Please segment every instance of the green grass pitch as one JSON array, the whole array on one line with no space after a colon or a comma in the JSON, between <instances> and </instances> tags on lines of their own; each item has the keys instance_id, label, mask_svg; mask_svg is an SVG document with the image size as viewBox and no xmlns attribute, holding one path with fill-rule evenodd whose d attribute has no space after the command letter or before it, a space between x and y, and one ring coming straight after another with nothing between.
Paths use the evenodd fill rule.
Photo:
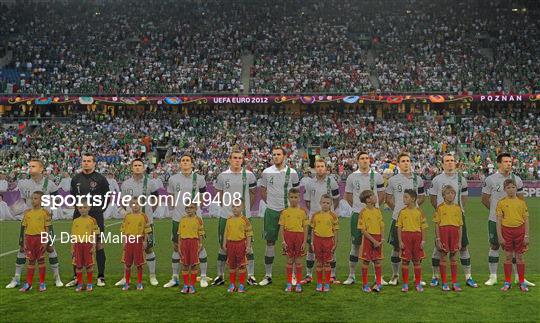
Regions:
<instances>
[{"instance_id":1,"label":"green grass pitch","mask_svg":"<svg viewBox=\"0 0 540 323\"><path fill-rule=\"evenodd\" d=\"M15 253L0 256L0 321L13 321L188 321L434 321L540 321L540 287L531 288L529 293L522 293L515 285L507 294L499 291L503 277L502 268L502 256L499 268L499 285L492 287L482 285L488 276L487 255L488 250L487 233L487 211L481 204L479 198L471 198L467 208L467 220L474 277L481 287L475 289L465 287L462 293L451 292L443 293L440 289L427 287L423 294L412 291L407 294L401 293L399 287L384 286L382 293L363 294L359 284L350 286L334 285L329 293L315 293L313 284L306 286L302 294L284 293L284 257L277 254L274 266L274 283L266 287L248 287L248 293L228 295L225 286L198 288L196 295L181 295L178 288L166 289L161 286L170 279L171 267L170 219L155 222L156 240L157 269L160 287L150 286L145 271L145 290L124 292L113 284L122 277L121 245L106 245L107 265L107 286L103 288L96 287L93 293L75 293L72 288L54 288L51 271L47 271L48 291L39 294L35 289L28 293L21 293L14 289L4 289L13 274ZM535 219L540 213L540 198L531 198L527 200L531 217L531 245L525 257L527 265L526 277L540 286L540 222ZM339 280L344 280L348 275L349 231L349 220L342 218L337 260L337 272ZM208 273L211 278L215 276L217 245L217 219L205 219L207 238L205 242L208 253L209 264ZM0 227L0 255L16 249L19 230L19 222L1 222ZM256 278L263 279L264 267L264 242L261 237L262 219L254 219ZM71 273L69 245L57 245L63 281L68 282ZM433 223L430 223L428 244L423 269L424 280L429 281L431 276L431 264L430 257L433 246ZM390 247L385 243L385 256L383 272L386 279L390 276ZM70 230L71 221L55 221L55 232ZM108 220L110 232L119 232L118 220ZM429 216L433 211L427 200L424 207ZM385 211L385 223L390 224L390 212ZM464 284L463 274L459 268L459 279ZM359 268L356 279L361 278ZM370 267L370 281L373 274Z\"/></svg>"}]
</instances>

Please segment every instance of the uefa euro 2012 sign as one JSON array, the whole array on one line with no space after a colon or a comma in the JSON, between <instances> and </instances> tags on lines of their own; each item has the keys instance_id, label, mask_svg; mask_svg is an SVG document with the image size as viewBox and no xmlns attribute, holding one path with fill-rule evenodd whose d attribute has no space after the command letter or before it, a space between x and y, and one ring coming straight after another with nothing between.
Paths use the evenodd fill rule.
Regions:
<instances>
[{"instance_id":1,"label":"uefa euro 2012 sign","mask_svg":"<svg viewBox=\"0 0 540 323\"><path fill-rule=\"evenodd\" d=\"M368 95L328 95L324 94L318 95L270 95L266 96L254 95L243 96L239 95L226 95L218 96L206 95L158 96L126 96L122 97L112 96L71 96L67 95L44 97L36 95L28 95L21 94L17 95L0 96L0 104L17 105L31 105L68 104L77 103L89 105L94 104L129 105L166 105L207 104L303 104L307 105L321 103L338 103L351 104L378 103L390 104L413 103L421 103L430 104L486 102L493 103L522 102L535 102L540 101L540 94L477 94L473 95L433 94L382 95L378 94Z\"/></svg>"}]
</instances>

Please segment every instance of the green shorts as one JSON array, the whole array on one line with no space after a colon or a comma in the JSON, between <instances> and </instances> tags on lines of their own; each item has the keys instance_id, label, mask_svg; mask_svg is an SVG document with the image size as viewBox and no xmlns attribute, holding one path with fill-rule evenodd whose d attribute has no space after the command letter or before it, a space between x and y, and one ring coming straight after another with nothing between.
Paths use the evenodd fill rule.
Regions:
<instances>
[{"instance_id":1,"label":"green shorts","mask_svg":"<svg viewBox=\"0 0 540 323\"><path fill-rule=\"evenodd\" d=\"M178 243L178 236L179 222L173 220L172 223L171 241L174 243Z\"/></svg>"},{"instance_id":2,"label":"green shorts","mask_svg":"<svg viewBox=\"0 0 540 323\"><path fill-rule=\"evenodd\" d=\"M465 220L465 216L463 214L462 216L463 225L462 228L462 235L461 244L462 248L466 247L469 245L469 241L468 237L466 224Z\"/></svg>"},{"instance_id":3,"label":"green shorts","mask_svg":"<svg viewBox=\"0 0 540 323\"><path fill-rule=\"evenodd\" d=\"M488 229L489 239L489 243L493 245L499 245L497 230L496 223L497 222L489 220L491 221L488 221Z\"/></svg>"},{"instance_id":4,"label":"green shorts","mask_svg":"<svg viewBox=\"0 0 540 323\"><path fill-rule=\"evenodd\" d=\"M392 245L394 248L395 249L399 249L399 241L397 228L396 223L397 221L393 219L390 226L390 230L388 238L388 243Z\"/></svg>"},{"instance_id":5,"label":"green shorts","mask_svg":"<svg viewBox=\"0 0 540 323\"><path fill-rule=\"evenodd\" d=\"M220 247L223 245L225 229L227 220L228 219L220 217L218 221L218 239Z\"/></svg>"},{"instance_id":6,"label":"green shorts","mask_svg":"<svg viewBox=\"0 0 540 323\"><path fill-rule=\"evenodd\" d=\"M154 223L150 224L151 231L148 235L147 248L153 248L155 246L154 235Z\"/></svg>"},{"instance_id":7,"label":"green shorts","mask_svg":"<svg viewBox=\"0 0 540 323\"><path fill-rule=\"evenodd\" d=\"M263 238L267 241L277 241L280 227L279 225L280 211L277 211L267 208L264 213L263 234Z\"/></svg>"},{"instance_id":8,"label":"green shorts","mask_svg":"<svg viewBox=\"0 0 540 323\"><path fill-rule=\"evenodd\" d=\"M353 212L351 216L350 225L351 236L351 240L352 244L356 245L360 245L361 243L362 237L362 233L360 229L358 229L358 227L359 213L355 212Z\"/></svg>"}]
</instances>

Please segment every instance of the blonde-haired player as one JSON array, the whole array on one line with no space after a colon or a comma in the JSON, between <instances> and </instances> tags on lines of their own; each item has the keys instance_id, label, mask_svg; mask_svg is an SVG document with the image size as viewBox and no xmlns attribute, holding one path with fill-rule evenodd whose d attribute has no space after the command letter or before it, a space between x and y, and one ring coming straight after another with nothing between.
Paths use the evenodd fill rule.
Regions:
<instances>
[{"instance_id":1,"label":"blonde-haired player","mask_svg":"<svg viewBox=\"0 0 540 323\"><path fill-rule=\"evenodd\" d=\"M330 196L325 194L320 198L321 210L313 215L310 222L310 226L312 227L312 247L314 251L317 264L316 270L317 274L317 282L316 291L323 292L328 292L330 289L330 284L331 270L330 263L333 258L333 254L337 246L338 240L339 221L336 214L330 210L331 200ZM324 277L324 287L323 284L323 275Z\"/></svg>"},{"instance_id":2,"label":"blonde-haired player","mask_svg":"<svg viewBox=\"0 0 540 323\"><path fill-rule=\"evenodd\" d=\"M523 260L523 254L528 250L529 238L529 217L527 205L522 199L517 198L517 186L514 180L508 178L504 183L504 189L507 196L498 202L496 210L498 220L497 223L497 229L498 239L506 255L504 266L505 282L501 290L508 291L511 286L512 260L515 256L517 265L518 276L520 288L523 292L528 292L528 287L524 277L525 269L525 264Z\"/></svg>"},{"instance_id":3,"label":"blonde-haired player","mask_svg":"<svg viewBox=\"0 0 540 323\"><path fill-rule=\"evenodd\" d=\"M454 187L450 185L445 185L442 190L444 201L437 208L434 216L436 240L436 247L440 253L440 271L443 291L451 290L447 283L446 268L446 258L449 254L451 273L452 287L454 291L460 291L462 290L457 280L457 268L456 253L461 249L462 239L462 232L463 224L461 207L453 202L456 196L456 191Z\"/></svg>"}]
</instances>

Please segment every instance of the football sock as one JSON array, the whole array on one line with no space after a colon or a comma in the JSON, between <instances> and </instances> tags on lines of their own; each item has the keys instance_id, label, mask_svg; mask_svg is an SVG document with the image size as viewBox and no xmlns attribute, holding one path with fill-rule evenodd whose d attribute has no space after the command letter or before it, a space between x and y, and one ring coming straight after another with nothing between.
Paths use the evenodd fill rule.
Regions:
<instances>
[{"instance_id":1,"label":"football sock","mask_svg":"<svg viewBox=\"0 0 540 323\"><path fill-rule=\"evenodd\" d=\"M512 263L506 263L505 261L504 266L505 282L510 283L511 283L512 267Z\"/></svg>"},{"instance_id":2,"label":"football sock","mask_svg":"<svg viewBox=\"0 0 540 323\"><path fill-rule=\"evenodd\" d=\"M419 265L414 265L415 283L415 285L419 285L421 281L421 266Z\"/></svg>"},{"instance_id":3,"label":"football sock","mask_svg":"<svg viewBox=\"0 0 540 323\"><path fill-rule=\"evenodd\" d=\"M50 267L52 272L53 272L54 277L59 277L59 265L58 256L56 250L51 251L53 252L48 253Z\"/></svg>"},{"instance_id":4,"label":"football sock","mask_svg":"<svg viewBox=\"0 0 540 323\"><path fill-rule=\"evenodd\" d=\"M246 270L244 269L240 269L238 273L239 273L239 282L241 285L245 285L246 277Z\"/></svg>"},{"instance_id":5,"label":"football sock","mask_svg":"<svg viewBox=\"0 0 540 323\"><path fill-rule=\"evenodd\" d=\"M125 282L128 286L130 283L131 271L131 267L126 267L125 270Z\"/></svg>"},{"instance_id":6,"label":"football sock","mask_svg":"<svg viewBox=\"0 0 540 323\"><path fill-rule=\"evenodd\" d=\"M76 275L77 284L80 285L83 283L82 276L82 271L77 270Z\"/></svg>"},{"instance_id":7,"label":"football sock","mask_svg":"<svg viewBox=\"0 0 540 323\"><path fill-rule=\"evenodd\" d=\"M433 249L432 258L432 266L433 276L434 278L438 278L440 275L440 256L441 258L440 251L436 248Z\"/></svg>"},{"instance_id":8,"label":"football sock","mask_svg":"<svg viewBox=\"0 0 540 323\"><path fill-rule=\"evenodd\" d=\"M146 254L146 261L148 266L149 274L151 275L155 275L156 271L156 257L154 252L153 252Z\"/></svg>"},{"instance_id":9,"label":"football sock","mask_svg":"<svg viewBox=\"0 0 540 323\"><path fill-rule=\"evenodd\" d=\"M26 256L24 252L20 252L20 250L17 254L15 269L15 275L16 277L20 277L24 266L26 262Z\"/></svg>"},{"instance_id":10,"label":"football sock","mask_svg":"<svg viewBox=\"0 0 540 323\"><path fill-rule=\"evenodd\" d=\"M93 278L93 271L91 268L90 271L87 267L87 284L92 284ZM82 281L82 276L81 278L81 283Z\"/></svg>"},{"instance_id":11,"label":"football sock","mask_svg":"<svg viewBox=\"0 0 540 323\"><path fill-rule=\"evenodd\" d=\"M291 284L292 282L292 265L288 264L286 266L286 273L287 283Z\"/></svg>"},{"instance_id":12,"label":"football sock","mask_svg":"<svg viewBox=\"0 0 540 323\"><path fill-rule=\"evenodd\" d=\"M27 282L31 287L33 280L35 268L35 265L28 265L27 268Z\"/></svg>"},{"instance_id":13,"label":"football sock","mask_svg":"<svg viewBox=\"0 0 540 323\"><path fill-rule=\"evenodd\" d=\"M275 246L272 245L272 246L267 245L266 247L265 258L265 273L267 277L272 277L272 265L274 260L275 252Z\"/></svg>"},{"instance_id":14,"label":"football sock","mask_svg":"<svg viewBox=\"0 0 540 323\"><path fill-rule=\"evenodd\" d=\"M525 263L519 263L517 264L517 268L519 283L522 284L523 284L525 279L524 277L525 269Z\"/></svg>"},{"instance_id":15,"label":"football sock","mask_svg":"<svg viewBox=\"0 0 540 323\"><path fill-rule=\"evenodd\" d=\"M489 261L489 270L491 275L497 275L497 272L499 260L499 251L490 249L489 252L488 263Z\"/></svg>"},{"instance_id":16,"label":"football sock","mask_svg":"<svg viewBox=\"0 0 540 323\"><path fill-rule=\"evenodd\" d=\"M440 267L440 272L441 280L442 284L447 284L447 274L446 261L441 261L440 264L439 269Z\"/></svg>"},{"instance_id":17,"label":"football sock","mask_svg":"<svg viewBox=\"0 0 540 323\"><path fill-rule=\"evenodd\" d=\"M464 271L465 277L466 280L470 278L471 278L471 263L470 254L467 248L466 250L460 251L460 261Z\"/></svg>"},{"instance_id":18,"label":"football sock","mask_svg":"<svg viewBox=\"0 0 540 323\"><path fill-rule=\"evenodd\" d=\"M207 271L207 265L208 267L207 258L207 253L205 248L203 247L199 254L200 268L201 277L206 277Z\"/></svg>"},{"instance_id":19,"label":"football sock","mask_svg":"<svg viewBox=\"0 0 540 323\"><path fill-rule=\"evenodd\" d=\"M185 285L189 285L189 275L188 271L182 270L182 276L184 284Z\"/></svg>"},{"instance_id":20,"label":"football sock","mask_svg":"<svg viewBox=\"0 0 540 323\"><path fill-rule=\"evenodd\" d=\"M38 264L39 280L40 284L43 283L44 283L45 279L46 269L44 261L46 260L42 259L41 259Z\"/></svg>"},{"instance_id":21,"label":"football sock","mask_svg":"<svg viewBox=\"0 0 540 323\"><path fill-rule=\"evenodd\" d=\"M373 267L375 268L376 282L379 286L380 285L382 281L382 266L379 264L378 264Z\"/></svg>"},{"instance_id":22,"label":"football sock","mask_svg":"<svg viewBox=\"0 0 540 323\"><path fill-rule=\"evenodd\" d=\"M196 283L197 282L197 278L198 270L192 270L190 277L190 280L189 285L194 286Z\"/></svg>"},{"instance_id":23,"label":"football sock","mask_svg":"<svg viewBox=\"0 0 540 323\"><path fill-rule=\"evenodd\" d=\"M137 283L140 284L142 283L143 270L143 266L141 265L142 266L137 266L137 279L138 277Z\"/></svg>"},{"instance_id":24,"label":"football sock","mask_svg":"<svg viewBox=\"0 0 540 323\"><path fill-rule=\"evenodd\" d=\"M253 252L248 252L247 257L248 262L247 265L247 270L248 276L253 276L255 271L254 256Z\"/></svg>"},{"instance_id":25,"label":"football sock","mask_svg":"<svg viewBox=\"0 0 540 323\"><path fill-rule=\"evenodd\" d=\"M409 283L409 264L407 264L403 263L401 267L402 267L402 277L404 285Z\"/></svg>"},{"instance_id":26,"label":"football sock","mask_svg":"<svg viewBox=\"0 0 540 323\"><path fill-rule=\"evenodd\" d=\"M226 254L224 253L220 250L218 254L217 261L217 275L221 277L223 277L225 269L225 266L227 258Z\"/></svg>"},{"instance_id":27,"label":"football sock","mask_svg":"<svg viewBox=\"0 0 540 323\"><path fill-rule=\"evenodd\" d=\"M314 264L315 264L315 257L314 253L307 252L306 263L306 274L310 276L312 276Z\"/></svg>"},{"instance_id":28,"label":"football sock","mask_svg":"<svg viewBox=\"0 0 540 323\"><path fill-rule=\"evenodd\" d=\"M180 257L178 252L173 252L172 255L172 274L174 277L178 277L180 268L179 260L180 262Z\"/></svg>"},{"instance_id":29,"label":"football sock","mask_svg":"<svg viewBox=\"0 0 540 323\"><path fill-rule=\"evenodd\" d=\"M351 244L351 248L349 258L349 275L350 277L354 277L355 275L355 269L358 263L359 259L358 260L359 250L359 246L354 244Z\"/></svg>"},{"instance_id":30,"label":"football sock","mask_svg":"<svg viewBox=\"0 0 540 323\"><path fill-rule=\"evenodd\" d=\"M401 260L399 256L399 252L394 250L393 249L391 256L391 264L392 268L393 276L399 276L399 268Z\"/></svg>"},{"instance_id":31,"label":"football sock","mask_svg":"<svg viewBox=\"0 0 540 323\"><path fill-rule=\"evenodd\" d=\"M457 281L457 262L455 261L451 261L450 266L451 270L451 274L452 284L455 284Z\"/></svg>"},{"instance_id":32,"label":"football sock","mask_svg":"<svg viewBox=\"0 0 540 323\"><path fill-rule=\"evenodd\" d=\"M368 265L363 264L362 267L362 281L363 285L366 285L368 282Z\"/></svg>"},{"instance_id":33,"label":"football sock","mask_svg":"<svg viewBox=\"0 0 540 323\"><path fill-rule=\"evenodd\" d=\"M302 279L302 265L300 264L296 264L295 268L297 284L301 284L300 283Z\"/></svg>"},{"instance_id":34,"label":"football sock","mask_svg":"<svg viewBox=\"0 0 540 323\"><path fill-rule=\"evenodd\" d=\"M102 247L102 249L96 250L96 259L98 270L98 278L100 277L104 277L105 269L106 258L105 251Z\"/></svg>"}]
</instances>

